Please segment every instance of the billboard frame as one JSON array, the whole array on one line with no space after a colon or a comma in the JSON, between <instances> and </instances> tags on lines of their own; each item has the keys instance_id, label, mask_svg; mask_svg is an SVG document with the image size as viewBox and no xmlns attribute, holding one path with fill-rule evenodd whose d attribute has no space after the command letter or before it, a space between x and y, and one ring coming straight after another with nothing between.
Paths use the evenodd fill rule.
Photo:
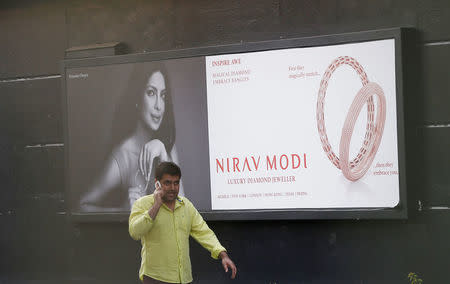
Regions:
<instances>
[{"instance_id":1,"label":"billboard frame","mask_svg":"<svg viewBox=\"0 0 450 284\"><path fill-rule=\"evenodd\" d=\"M397 119L397 134L399 185L399 204L393 208L333 208L299 209L228 210L199 211L206 220L295 220L364 219L407 219L406 173L405 142L404 97L403 92L404 88L403 59L406 32L405 28L388 29L309 37L255 42L243 42L235 44L194 48L146 53L110 56L105 57L63 60L61 64L62 84L62 95L65 156L65 187L67 210L67 214L72 221L79 222L124 222L128 220L129 212L93 213L84 213L74 212L72 206L72 195L70 187L69 164L69 150L70 145L68 137L68 115L66 80L68 70L72 68L104 66L109 65L144 62L195 57L275 50L295 48L329 46L343 44L364 42L387 39L395 39L395 71Z\"/></svg>"}]
</instances>

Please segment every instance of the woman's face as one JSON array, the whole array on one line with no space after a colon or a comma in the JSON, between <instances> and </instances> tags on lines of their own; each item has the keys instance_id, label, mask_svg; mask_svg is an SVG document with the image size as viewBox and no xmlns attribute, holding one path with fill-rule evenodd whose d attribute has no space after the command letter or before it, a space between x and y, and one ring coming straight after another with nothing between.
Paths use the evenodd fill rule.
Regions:
<instances>
[{"instance_id":1,"label":"woman's face","mask_svg":"<svg viewBox=\"0 0 450 284\"><path fill-rule=\"evenodd\" d=\"M166 90L165 80L163 75L160 71L156 71L148 79L143 98L141 110L142 114L142 118L144 122L148 127L154 131L157 131L159 128L163 119L165 110Z\"/></svg>"}]
</instances>

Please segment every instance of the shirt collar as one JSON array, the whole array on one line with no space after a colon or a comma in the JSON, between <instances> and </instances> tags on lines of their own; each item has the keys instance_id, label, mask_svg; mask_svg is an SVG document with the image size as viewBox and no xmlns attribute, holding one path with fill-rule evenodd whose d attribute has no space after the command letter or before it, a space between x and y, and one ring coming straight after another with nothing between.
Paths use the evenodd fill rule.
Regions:
<instances>
[{"instance_id":1,"label":"shirt collar","mask_svg":"<svg viewBox=\"0 0 450 284\"><path fill-rule=\"evenodd\" d=\"M174 210L180 207L185 204L183 197L179 196L177 196L175 204ZM168 211L169 209L166 204L163 203L163 207L165 207ZM154 201L154 197L152 193L152 197Z\"/></svg>"},{"instance_id":2,"label":"shirt collar","mask_svg":"<svg viewBox=\"0 0 450 284\"><path fill-rule=\"evenodd\" d=\"M175 205L175 209L176 209L181 206L184 205L184 201L182 197L178 196L177 196Z\"/></svg>"}]
</instances>

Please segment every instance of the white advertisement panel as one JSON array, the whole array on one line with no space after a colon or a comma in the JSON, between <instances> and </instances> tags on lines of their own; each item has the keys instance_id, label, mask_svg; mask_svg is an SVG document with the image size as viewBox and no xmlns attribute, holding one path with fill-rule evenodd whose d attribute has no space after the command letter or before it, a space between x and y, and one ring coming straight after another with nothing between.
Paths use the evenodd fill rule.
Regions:
<instances>
[{"instance_id":1,"label":"white advertisement panel","mask_svg":"<svg viewBox=\"0 0 450 284\"><path fill-rule=\"evenodd\" d=\"M211 194L211 205L213 210L308 208L372 208L379 207L394 208L399 202L395 59L395 43L393 39L318 47L295 48L267 51L210 56L206 57L206 73Z\"/></svg>"}]
</instances>

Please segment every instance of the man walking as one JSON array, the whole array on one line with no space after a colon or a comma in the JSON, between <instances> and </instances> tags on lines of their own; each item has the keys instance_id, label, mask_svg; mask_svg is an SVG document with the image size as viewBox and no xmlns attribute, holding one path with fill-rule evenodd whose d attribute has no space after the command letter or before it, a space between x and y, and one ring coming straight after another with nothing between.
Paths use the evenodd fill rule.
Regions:
<instances>
[{"instance_id":1,"label":"man walking","mask_svg":"<svg viewBox=\"0 0 450 284\"><path fill-rule=\"evenodd\" d=\"M191 262L189 256L189 236L193 237L204 247L211 252L211 256L216 259L220 258L226 273L230 268L232 273L231 278L234 279L236 274L236 266L228 256L225 249L220 243L214 233L208 226L191 202L187 198L178 196L181 174L181 169L173 162L162 162L155 170L155 192L139 199L133 204L129 220L129 232L131 237L136 240L141 240L142 247L141 254L141 264L139 275L144 284L157 283L188 283L192 282Z\"/></svg>"}]
</instances>

